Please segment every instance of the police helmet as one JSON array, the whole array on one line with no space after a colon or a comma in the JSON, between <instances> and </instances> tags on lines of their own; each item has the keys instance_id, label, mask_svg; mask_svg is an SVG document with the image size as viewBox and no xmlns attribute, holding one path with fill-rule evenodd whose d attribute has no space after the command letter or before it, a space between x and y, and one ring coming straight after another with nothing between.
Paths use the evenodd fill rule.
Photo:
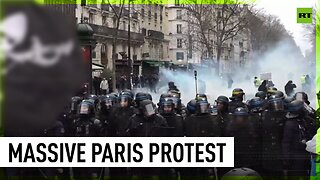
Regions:
<instances>
[{"instance_id":1,"label":"police helmet","mask_svg":"<svg viewBox=\"0 0 320 180\"><path fill-rule=\"evenodd\" d=\"M284 103L283 99L282 99L277 95L271 95L268 99L268 105L270 110L275 111L283 111L284 109Z\"/></svg>"},{"instance_id":2,"label":"police helmet","mask_svg":"<svg viewBox=\"0 0 320 180\"><path fill-rule=\"evenodd\" d=\"M86 98L86 99L90 101L92 101L92 102L95 106L96 108L99 102L99 99L96 95L92 94L90 95Z\"/></svg>"},{"instance_id":3,"label":"police helmet","mask_svg":"<svg viewBox=\"0 0 320 180\"><path fill-rule=\"evenodd\" d=\"M299 113L303 112L304 108L304 102L300 100L295 100L291 102L287 105L287 111L295 114L301 114Z\"/></svg>"},{"instance_id":4,"label":"police helmet","mask_svg":"<svg viewBox=\"0 0 320 180\"><path fill-rule=\"evenodd\" d=\"M78 108L78 105L81 103L82 99L81 97L77 96L73 97L71 99L71 112L75 112L73 113L77 112Z\"/></svg>"},{"instance_id":5,"label":"police helmet","mask_svg":"<svg viewBox=\"0 0 320 180\"><path fill-rule=\"evenodd\" d=\"M258 98L265 99L266 97L266 93L263 91L258 91L255 95L255 97L260 97Z\"/></svg>"},{"instance_id":6,"label":"police helmet","mask_svg":"<svg viewBox=\"0 0 320 180\"><path fill-rule=\"evenodd\" d=\"M261 111L263 110L264 102L266 101L258 97L255 97L253 98L252 99L248 101L248 106L250 111L253 112Z\"/></svg>"},{"instance_id":7,"label":"police helmet","mask_svg":"<svg viewBox=\"0 0 320 180\"><path fill-rule=\"evenodd\" d=\"M117 101L117 97L116 96L112 94L107 94L109 95L103 96L100 100L100 110L103 111L107 111L109 110L116 105Z\"/></svg>"},{"instance_id":8,"label":"police helmet","mask_svg":"<svg viewBox=\"0 0 320 180\"><path fill-rule=\"evenodd\" d=\"M130 93L126 92L122 92L121 94L120 92L119 98L118 96L119 102L121 107L130 107L132 104L133 100L132 96L134 96Z\"/></svg>"},{"instance_id":9,"label":"police helmet","mask_svg":"<svg viewBox=\"0 0 320 180\"><path fill-rule=\"evenodd\" d=\"M273 94L279 97L280 98L284 99L285 97L283 92L278 90Z\"/></svg>"},{"instance_id":10,"label":"police helmet","mask_svg":"<svg viewBox=\"0 0 320 180\"><path fill-rule=\"evenodd\" d=\"M198 94L197 93L196 98L197 101L204 100L202 101L207 101L207 97L206 94Z\"/></svg>"},{"instance_id":11,"label":"police helmet","mask_svg":"<svg viewBox=\"0 0 320 180\"><path fill-rule=\"evenodd\" d=\"M160 109L159 107L159 109L161 114L170 114L174 113L174 104L172 98L168 97L163 99L162 99L159 104Z\"/></svg>"},{"instance_id":12,"label":"police helmet","mask_svg":"<svg viewBox=\"0 0 320 180\"><path fill-rule=\"evenodd\" d=\"M83 100L79 105L79 114L81 118L81 116L86 117L94 117L95 115L95 107L93 102L89 100Z\"/></svg>"},{"instance_id":13,"label":"police helmet","mask_svg":"<svg viewBox=\"0 0 320 180\"><path fill-rule=\"evenodd\" d=\"M251 169L247 168L236 168L231 170L222 176L221 180L231 180L235 179L240 180L260 180L264 179L259 175L259 173Z\"/></svg>"},{"instance_id":14,"label":"police helmet","mask_svg":"<svg viewBox=\"0 0 320 180\"><path fill-rule=\"evenodd\" d=\"M194 98L193 100L190 100L187 104L187 109L190 114L192 114L196 113L196 110L197 102Z\"/></svg>"},{"instance_id":15,"label":"police helmet","mask_svg":"<svg viewBox=\"0 0 320 180\"><path fill-rule=\"evenodd\" d=\"M244 97L245 93L244 92L241 88L237 88L233 89L232 93L232 97L229 98L232 100L238 100L242 101Z\"/></svg>"},{"instance_id":16,"label":"police helmet","mask_svg":"<svg viewBox=\"0 0 320 180\"><path fill-rule=\"evenodd\" d=\"M209 113L209 109L210 105L208 102L209 101L203 100L198 100L197 102L196 109L198 110L196 110L198 114L204 114Z\"/></svg>"},{"instance_id":17,"label":"police helmet","mask_svg":"<svg viewBox=\"0 0 320 180\"><path fill-rule=\"evenodd\" d=\"M249 115L248 111L244 108L242 107L238 107L238 109L237 107L233 113L234 116L248 116Z\"/></svg>"},{"instance_id":18,"label":"police helmet","mask_svg":"<svg viewBox=\"0 0 320 180\"><path fill-rule=\"evenodd\" d=\"M134 93L130 90L127 89L122 91L121 92L119 95L119 96L123 95L127 95L131 97L131 99L134 99Z\"/></svg>"},{"instance_id":19,"label":"police helmet","mask_svg":"<svg viewBox=\"0 0 320 180\"><path fill-rule=\"evenodd\" d=\"M172 89L167 92L172 96L177 98L181 98L181 94L180 91L174 90L176 89Z\"/></svg>"},{"instance_id":20,"label":"police helmet","mask_svg":"<svg viewBox=\"0 0 320 180\"><path fill-rule=\"evenodd\" d=\"M273 87L268 87L267 92L267 98L268 98L272 95L276 95L274 94L278 91L277 88Z\"/></svg>"},{"instance_id":21,"label":"police helmet","mask_svg":"<svg viewBox=\"0 0 320 180\"><path fill-rule=\"evenodd\" d=\"M146 100L148 99L147 94L142 92L138 92L137 94L136 92L135 99L135 103L136 107L139 107L141 101Z\"/></svg>"},{"instance_id":22,"label":"police helmet","mask_svg":"<svg viewBox=\"0 0 320 180\"><path fill-rule=\"evenodd\" d=\"M219 96L215 101L216 103L220 103L227 104L229 103L229 99L225 96Z\"/></svg>"}]
</instances>

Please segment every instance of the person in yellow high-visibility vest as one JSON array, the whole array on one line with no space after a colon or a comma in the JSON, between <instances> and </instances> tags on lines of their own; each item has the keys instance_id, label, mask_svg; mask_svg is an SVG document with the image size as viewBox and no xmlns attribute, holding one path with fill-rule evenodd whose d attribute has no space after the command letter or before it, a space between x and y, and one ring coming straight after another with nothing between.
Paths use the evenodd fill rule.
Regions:
<instances>
[{"instance_id":1,"label":"person in yellow high-visibility vest","mask_svg":"<svg viewBox=\"0 0 320 180\"><path fill-rule=\"evenodd\" d=\"M306 81L306 75L302 75L300 78L302 90L305 91Z\"/></svg>"},{"instance_id":2,"label":"person in yellow high-visibility vest","mask_svg":"<svg viewBox=\"0 0 320 180\"><path fill-rule=\"evenodd\" d=\"M257 89L262 83L263 82L259 79L261 78L255 77L254 78L254 84Z\"/></svg>"}]
</instances>

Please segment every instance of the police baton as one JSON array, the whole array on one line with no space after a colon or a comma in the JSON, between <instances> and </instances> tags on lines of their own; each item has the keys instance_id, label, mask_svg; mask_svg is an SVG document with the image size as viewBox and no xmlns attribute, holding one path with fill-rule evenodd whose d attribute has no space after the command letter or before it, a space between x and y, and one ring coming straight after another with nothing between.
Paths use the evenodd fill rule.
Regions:
<instances>
[{"instance_id":1,"label":"police baton","mask_svg":"<svg viewBox=\"0 0 320 180\"><path fill-rule=\"evenodd\" d=\"M198 71L194 70L195 83L196 91L196 97L198 93L197 92L197 72Z\"/></svg>"}]
</instances>

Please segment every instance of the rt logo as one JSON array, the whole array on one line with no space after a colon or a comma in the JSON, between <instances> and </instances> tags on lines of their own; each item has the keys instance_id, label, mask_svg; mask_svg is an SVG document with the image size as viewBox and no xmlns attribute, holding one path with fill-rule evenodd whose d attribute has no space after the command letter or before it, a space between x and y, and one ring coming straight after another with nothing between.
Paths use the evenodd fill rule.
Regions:
<instances>
[{"instance_id":1,"label":"rt logo","mask_svg":"<svg viewBox=\"0 0 320 180\"><path fill-rule=\"evenodd\" d=\"M312 23L312 8L297 8L297 23L308 23L308 24Z\"/></svg>"}]
</instances>

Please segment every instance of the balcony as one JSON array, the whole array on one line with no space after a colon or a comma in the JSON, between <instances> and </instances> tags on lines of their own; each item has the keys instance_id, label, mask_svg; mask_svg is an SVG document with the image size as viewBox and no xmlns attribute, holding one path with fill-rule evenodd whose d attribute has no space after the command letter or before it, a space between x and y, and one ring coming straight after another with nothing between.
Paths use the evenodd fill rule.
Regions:
<instances>
[{"instance_id":1,"label":"balcony","mask_svg":"<svg viewBox=\"0 0 320 180\"><path fill-rule=\"evenodd\" d=\"M89 24L92 28L95 34L96 35L100 35L108 37L106 38L111 38L115 36L116 32L116 29L107 27L106 26L102 26L93 24ZM143 34L140 33L130 32L130 35L131 41L135 41L139 43L144 43L144 38ZM120 30L118 30L118 39L122 39L127 40L128 38L128 31Z\"/></svg>"},{"instance_id":2,"label":"balcony","mask_svg":"<svg viewBox=\"0 0 320 180\"><path fill-rule=\"evenodd\" d=\"M151 39L155 39L162 40L164 39L164 34L161 32L160 31L148 30L148 36L147 37Z\"/></svg>"}]
</instances>

